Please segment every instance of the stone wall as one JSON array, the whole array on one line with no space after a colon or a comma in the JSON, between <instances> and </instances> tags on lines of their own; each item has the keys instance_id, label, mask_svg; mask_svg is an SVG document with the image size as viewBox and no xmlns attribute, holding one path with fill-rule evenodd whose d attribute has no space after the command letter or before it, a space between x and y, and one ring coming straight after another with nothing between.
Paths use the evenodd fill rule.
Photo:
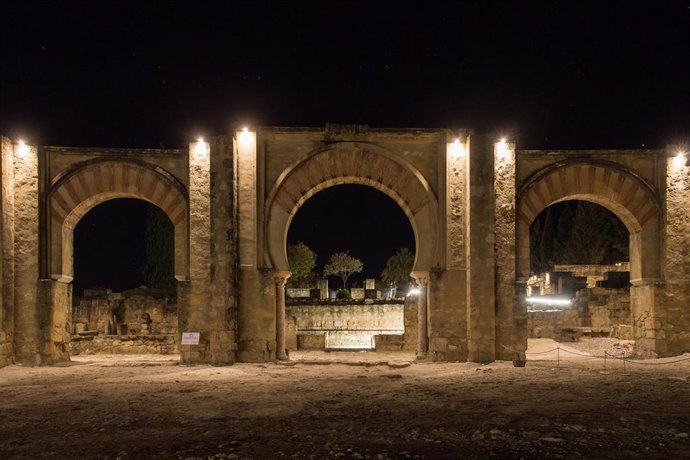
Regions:
<instances>
[{"instance_id":1,"label":"stone wall","mask_svg":"<svg viewBox=\"0 0 690 460\"><path fill-rule=\"evenodd\" d=\"M178 346L177 334L149 335L96 336L90 335L73 337L69 347L71 355L90 354L175 354L179 353L184 354L186 350L187 346Z\"/></svg>"},{"instance_id":2,"label":"stone wall","mask_svg":"<svg viewBox=\"0 0 690 460\"><path fill-rule=\"evenodd\" d=\"M528 311L528 333L530 338L553 338L558 340L565 339L571 336L574 330L579 330L579 333L615 337L621 339L632 339L632 323L630 301L630 289L610 289L597 287L579 290L571 307L563 309L547 311Z\"/></svg>"},{"instance_id":3,"label":"stone wall","mask_svg":"<svg viewBox=\"0 0 690 460\"><path fill-rule=\"evenodd\" d=\"M355 303L351 301L326 301L314 303L303 302L286 306L287 328L288 335L287 339L288 349L323 349L326 345L325 335L362 333L370 337L375 335L378 350L378 338L385 336L396 336L396 339L381 339L388 344L385 349L413 350L416 345L416 304L413 300L405 302L375 301L362 301Z\"/></svg>"},{"instance_id":4,"label":"stone wall","mask_svg":"<svg viewBox=\"0 0 690 460\"><path fill-rule=\"evenodd\" d=\"M10 139L0 135L0 176L2 180L0 187L0 217L1 221L0 230L0 358L0 367L13 363L14 301L14 200L13 145Z\"/></svg>"},{"instance_id":5,"label":"stone wall","mask_svg":"<svg viewBox=\"0 0 690 460\"><path fill-rule=\"evenodd\" d=\"M78 299L72 313L72 333L76 334L87 331L93 331L105 335L125 335L178 334L178 318L177 305L170 300L165 292L160 290L140 288L119 293L114 293L106 289L86 289L83 297Z\"/></svg>"},{"instance_id":6,"label":"stone wall","mask_svg":"<svg viewBox=\"0 0 690 460\"><path fill-rule=\"evenodd\" d=\"M164 200L174 200L165 188L173 183L186 206L180 239L176 231L176 253L189 250L176 266L180 331L201 331L201 342L182 358L189 361L224 364L240 361L270 361L275 359L279 335L276 312L281 302L280 280L287 276L284 239L292 213L309 197L327 187L343 183L360 183L388 193L409 216L418 241L415 276L425 286L418 317L423 326L418 338L419 352L439 361L487 361L508 357L502 350L525 348L526 312L522 287L529 276L529 225L540 211L555 201L586 195L619 211L631 231L631 308L637 346L649 356L666 356L690 351L690 225L687 218L690 199L690 168L687 161L660 150L518 151L508 144L509 162L500 158L495 136L461 134L455 150L454 133L444 129L407 130L370 129L366 126L329 126L322 128L265 128L215 137L209 142L192 143L188 152L120 149L82 149L27 146L21 150L8 139L2 138L0 206L2 230L0 329L0 366L15 361L31 364L48 364L66 359L71 295L69 259L52 258L72 242L53 221L59 206L74 219L97 201L126 195L143 198L142 184L132 180L128 167L135 162L148 173L169 179L144 188ZM95 195L80 200L78 174L71 176L75 169L106 160L114 164ZM53 186L66 185L54 200L49 196ZM590 316L590 321L607 321L603 311ZM74 202L62 207L57 198Z\"/></svg>"},{"instance_id":7,"label":"stone wall","mask_svg":"<svg viewBox=\"0 0 690 460\"><path fill-rule=\"evenodd\" d=\"M666 264L664 271L665 285L658 287L657 302L662 313L655 327L659 329L658 339L665 340L665 346L659 350L659 354L664 356L690 352L690 157L690 152L686 151L684 156L673 150L672 157L667 159L666 192L666 220L664 253Z\"/></svg>"},{"instance_id":8,"label":"stone wall","mask_svg":"<svg viewBox=\"0 0 690 460\"><path fill-rule=\"evenodd\" d=\"M231 364L236 360L237 344L237 261L236 206L238 197L234 175L236 158L233 153L233 139L227 136L217 136L208 143L201 141L190 144L189 160L190 260L190 275L188 280L178 280L178 295L180 332L201 332L200 343L181 356L184 362L201 362L217 364Z\"/></svg>"}]
</instances>

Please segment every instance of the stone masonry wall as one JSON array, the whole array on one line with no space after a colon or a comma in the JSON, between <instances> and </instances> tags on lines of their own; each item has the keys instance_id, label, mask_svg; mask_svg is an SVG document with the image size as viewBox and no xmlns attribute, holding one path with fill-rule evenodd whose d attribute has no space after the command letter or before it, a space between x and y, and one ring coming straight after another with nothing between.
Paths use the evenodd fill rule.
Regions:
<instances>
[{"instance_id":1,"label":"stone masonry wall","mask_svg":"<svg viewBox=\"0 0 690 460\"><path fill-rule=\"evenodd\" d=\"M209 362L221 364L233 363L236 359L237 341L237 240L235 220L235 199L233 175L234 171L234 160L232 139L227 136L220 136L211 139L211 222L211 287L210 309L208 319L215 326L210 338Z\"/></svg>"},{"instance_id":2,"label":"stone masonry wall","mask_svg":"<svg viewBox=\"0 0 690 460\"><path fill-rule=\"evenodd\" d=\"M655 338L658 344L657 350L660 357L690 352L690 169L689 152L683 157L672 151L673 157L666 159L666 194L665 198L666 212L665 243L663 250L665 263L663 276L665 283L655 287L655 307L658 317L653 325L648 323L648 330L652 327L658 331Z\"/></svg>"},{"instance_id":3,"label":"stone masonry wall","mask_svg":"<svg viewBox=\"0 0 690 460\"><path fill-rule=\"evenodd\" d=\"M50 308L38 311L39 247L39 199L38 195L39 185L38 153L36 147L26 145L23 149L15 148L14 157L15 219L14 249L15 253L14 304L15 317L14 329L15 358L18 362L33 365L50 364L51 345L47 339L50 333Z\"/></svg>"},{"instance_id":4,"label":"stone masonry wall","mask_svg":"<svg viewBox=\"0 0 690 460\"><path fill-rule=\"evenodd\" d=\"M404 350L413 351L417 345L417 307L416 298L409 297L402 303L363 303L331 302L315 304L303 303L286 306L288 349L321 349L325 348L324 334L330 331L353 332L370 332L375 335L376 350Z\"/></svg>"},{"instance_id":5,"label":"stone masonry wall","mask_svg":"<svg viewBox=\"0 0 690 460\"><path fill-rule=\"evenodd\" d=\"M597 288L582 289L578 291L572 307L555 311L528 311L528 333L530 338L548 338L561 339L563 335L562 330L574 328L582 328L584 332L623 339L632 339L632 321L630 303L630 290L626 288L619 289Z\"/></svg>"},{"instance_id":6,"label":"stone masonry wall","mask_svg":"<svg viewBox=\"0 0 690 460\"><path fill-rule=\"evenodd\" d=\"M98 290L86 290L85 295L73 308L72 318L73 334L77 334L85 331L96 331L100 334L106 335L159 334L178 334L178 324L177 305L169 303L165 293L161 291L145 289L137 289L114 294L110 290L100 289Z\"/></svg>"},{"instance_id":7,"label":"stone masonry wall","mask_svg":"<svg viewBox=\"0 0 690 460\"><path fill-rule=\"evenodd\" d=\"M429 275L428 301L429 305L429 356L434 361L467 361L467 260L466 256L467 234L467 215L466 210L467 192L467 142L459 138L457 143L452 139L452 143L448 145L443 153L445 164L445 172L442 176L445 182L445 190L440 199L445 209L445 242L445 270L434 270Z\"/></svg>"},{"instance_id":8,"label":"stone masonry wall","mask_svg":"<svg viewBox=\"0 0 690 460\"><path fill-rule=\"evenodd\" d=\"M11 140L5 137L0 137L0 172L1 176L0 197L0 212L1 226L0 241L1 245L0 262L0 367L10 364L14 361L13 356L14 304L14 201L13 146Z\"/></svg>"},{"instance_id":9,"label":"stone masonry wall","mask_svg":"<svg viewBox=\"0 0 690 460\"><path fill-rule=\"evenodd\" d=\"M527 348L526 323L526 304L519 301L518 290L516 283L516 268L515 251L516 245L515 200L516 186L515 182L516 170L515 145L501 142L495 145L494 185L495 201L495 260L496 326L495 349L497 359L509 360L517 358L516 353L524 352Z\"/></svg>"},{"instance_id":10,"label":"stone masonry wall","mask_svg":"<svg viewBox=\"0 0 690 460\"><path fill-rule=\"evenodd\" d=\"M69 346L69 350L71 355L90 354L175 354L179 353L184 354L188 346L178 347L177 335L166 334L168 335L131 335L115 336L111 335L107 336L77 336L72 339Z\"/></svg>"}]
</instances>

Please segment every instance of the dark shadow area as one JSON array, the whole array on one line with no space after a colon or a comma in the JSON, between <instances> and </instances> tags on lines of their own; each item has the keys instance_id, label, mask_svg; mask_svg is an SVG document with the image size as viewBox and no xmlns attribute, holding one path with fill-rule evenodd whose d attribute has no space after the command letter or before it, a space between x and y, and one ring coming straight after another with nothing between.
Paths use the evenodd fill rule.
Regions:
<instances>
[{"instance_id":1,"label":"dark shadow area","mask_svg":"<svg viewBox=\"0 0 690 460\"><path fill-rule=\"evenodd\" d=\"M174 237L172 224L162 210L146 201L135 199L114 199L96 206L81 219L74 231L74 277L73 294L74 298L82 296L85 288L107 288L117 292L145 285L149 287L164 289L174 289Z\"/></svg>"},{"instance_id":2,"label":"dark shadow area","mask_svg":"<svg viewBox=\"0 0 690 460\"><path fill-rule=\"evenodd\" d=\"M550 205L537 216L530 229L530 240L531 272L536 273L553 269L555 264L573 264L608 265L629 261L629 232L617 216L602 206L588 201L570 200Z\"/></svg>"}]
</instances>

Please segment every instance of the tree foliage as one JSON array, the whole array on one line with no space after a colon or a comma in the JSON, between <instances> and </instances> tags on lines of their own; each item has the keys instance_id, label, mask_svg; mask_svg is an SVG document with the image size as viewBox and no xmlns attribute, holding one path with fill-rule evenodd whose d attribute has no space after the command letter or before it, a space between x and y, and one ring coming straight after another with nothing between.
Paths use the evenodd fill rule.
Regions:
<instances>
[{"instance_id":1,"label":"tree foliage","mask_svg":"<svg viewBox=\"0 0 690 460\"><path fill-rule=\"evenodd\" d=\"M410 274L412 270L415 256L408 248L400 248L393 256L389 257L381 274L383 281L390 287L395 287L399 289L408 287L410 279Z\"/></svg>"},{"instance_id":2,"label":"tree foliage","mask_svg":"<svg viewBox=\"0 0 690 460\"><path fill-rule=\"evenodd\" d=\"M531 269L534 273L552 270L555 264L609 264L629 259L629 233L623 223L611 212L599 205L584 201L568 201L550 207L536 219L530 230Z\"/></svg>"},{"instance_id":3,"label":"tree foliage","mask_svg":"<svg viewBox=\"0 0 690 460\"><path fill-rule=\"evenodd\" d=\"M174 229L171 221L161 209L152 204L148 206L145 231L145 255L141 269L146 286L159 289L164 289L172 293L176 291L176 284L174 276Z\"/></svg>"},{"instance_id":4,"label":"tree foliage","mask_svg":"<svg viewBox=\"0 0 690 460\"><path fill-rule=\"evenodd\" d=\"M324 269L324 276L332 276L330 275L339 276L343 281L343 288L347 289L347 280L353 273L360 273L363 269L363 264L361 260L351 256L346 252L339 252L331 255Z\"/></svg>"},{"instance_id":5,"label":"tree foliage","mask_svg":"<svg viewBox=\"0 0 690 460\"><path fill-rule=\"evenodd\" d=\"M316 273L312 271L316 265L317 256L312 249L302 242L295 243L287 246L287 255L288 261L292 274L288 280L288 286L293 287L313 287L316 279Z\"/></svg>"}]
</instances>

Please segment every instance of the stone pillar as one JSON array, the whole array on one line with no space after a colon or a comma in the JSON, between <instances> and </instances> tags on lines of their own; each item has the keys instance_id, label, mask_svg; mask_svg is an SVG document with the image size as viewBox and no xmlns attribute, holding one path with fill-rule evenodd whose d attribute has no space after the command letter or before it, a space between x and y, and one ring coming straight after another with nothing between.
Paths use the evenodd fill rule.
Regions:
<instances>
[{"instance_id":1,"label":"stone pillar","mask_svg":"<svg viewBox=\"0 0 690 460\"><path fill-rule=\"evenodd\" d=\"M259 233L260 223L258 211L259 205L258 163L256 133L248 130L243 130L235 134L237 218L239 265L238 357L241 362L264 362L273 360L276 346L275 284L270 270L264 269L259 254Z\"/></svg>"},{"instance_id":2,"label":"stone pillar","mask_svg":"<svg viewBox=\"0 0 690 460\"><path fill-rule=\"evenodd\" d=\"M429 273L428 302L429 358L435 361L467 361L467 303L466 242L467 238L466 221L467 217L466 208L466 178L468 138L464 131L449 139L439 150L439 165L441 169L439 198L441 231L439 240L443 242L441 266L434 266Z\"/></svg>"},{"instance_id":3,"label":"stone pillar","mask_svg":"<svg viewBox=\"0 0 690 460\"><path fill-rule=\"evenodd\" d=\"M427 304L429 280L429 272L413 272L412 276L416 281L419 287L418 302L418 338L417 359L426 359L429 348L428 323L428 304Z\"/></svg>"},{"instance_id":4,"label":"stone pillar","mask_svg":"<svg viewBox=\"0 0 690 460\"><path fill-rule=\"evenodd\" d=\"M669 148L665 160L666 171L665 198L666 211L663 244L662 266L664 283L653 287L655 317L653 324L648 320L648 329L653 326L654 338L653 347L655 356L669 356L690 352L690 278L690 152L674 148Z\"/></svg>"},{"instance_id":5,"label":"stone pillar","mask_svg":"<svg viewBox=\"0 0 690 460\"><path fill-rule=\"evenodd\" d=\"M14 332L15 357L18 362L31 365L39 365L47 362L44 347L49 345L47 339L50 335L50 311L38 311L39 294L39 171L37 147L19 143L14 146L14 214L15 232L14 249L15 253L14 306L15 315Z\"/></svg>"},{"instance_id":6,"label":"stone pillar","mask_svg":"<svg viewBox=\"0 0 690 460\"><path fill-rule=\"evenodd\" d=\"M11 140L5 137L0 137L0 172L1 176L0 197L0 319L0 367L13 363L14 317L14 205L14 147Z\"/></svg>"},{"instance_id":7,"label":"stone pillar","mask_svg":"<svg viewBox=\"0 0 690 460\"><path fill-rule=\"evenodd\" d=\"M201 338L198 346L193 346L180 355L184 363L206 362L207 357L207 346L209 341L210 331L207 322L211 286L210 279L211 246L210 185L210 145L206 142L200 140L189 144L189 260L189 281L178 280L179 332L201 332Z\"/></svg>"},{"instance_id":8,"label":"stone pillar","mask_svg":"<svg viewBox=\"0 0 690 460\"><path fill-rule=\"evenodd\" d=\"M286 322L285 299L285 288L291 272L279 271L274 272L275 292L276 327L276 360L288 360L288 356L286 352L286 337L285 332Z\"/></svg>"},{"instance_id":9,"label":"stone pillar","mask_svg":"<svg viewBox=\"0 0 690 460\"><path fill-rule=\"evenodd\" d=\"M496 309L495 296L495 226L494 151L494 139L488 136L472 136L469 140L468 160L466 169L467 199L467 248L466 252L467 262L467 291L468 357L469 361L485 363L495 361L495 313Z\"/></svg>"},{"instance_id":10,"label":"stone pillar","mask_svg":"<svg viewBox=\"0 0 690 460\"><path fill-rule=\"evenodd\" d=\"M498 359L509 360L514 359L516 354L524 353L527 345L526 303L518 302L520 286L516 285L516 261L515 257L516 239L516 217L515 206L516 184L516 169L515 144L503 142L495 143L494 152L495 227L496 293L496 355Z\"/></svg>"}]
</instances>

